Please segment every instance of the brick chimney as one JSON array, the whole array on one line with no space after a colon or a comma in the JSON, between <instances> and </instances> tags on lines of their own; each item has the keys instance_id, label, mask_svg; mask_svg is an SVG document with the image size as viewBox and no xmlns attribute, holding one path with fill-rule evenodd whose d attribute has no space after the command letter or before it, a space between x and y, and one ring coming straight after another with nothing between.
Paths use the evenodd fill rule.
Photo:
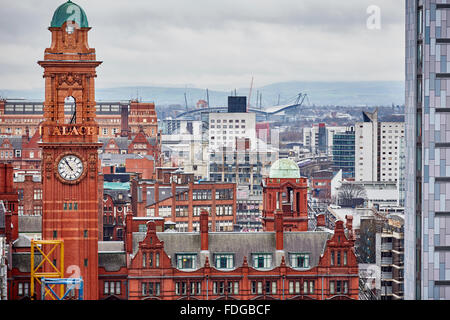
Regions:
<instances>
[{"instance_id":1,"label":"brick chimney","mask_svg":"<svg viewBox=\"0 0 450 320\"><path fill-rule=\"evenodd\" d=\"M147 235L150 234L156 234L156 223L153 221L148 221L146 225L147 225Z\"/></svg>"},{"instance_id":2,"label":"brick chimney","mask_svg":"<svg viewBox=\"0 0 450 320\"><path fill-rule=\"evenodd\" d=\"M18 237L18 195L17 191L13 187L13 168L12 164L8 163L0 164L0 200L3 200L5 207L5 230L7 241L15 241Z\"/></svg>"},{"instance_id":3,"label":"brick chimney","mask_svg":"<svg viewBox=\"0 0 450 320\"><path fill-rule=\"evenodd\" d=\"M280 251L284 249L284 241L283 237L284 229L283 214L281 210L277 210L275 214L275 223L276 243L276 250Z\"/></svg>"},{"instance_id":4,"label":"brick chimney","mask_svg":"<svg viewBox=\"0 0 450 320\"><path fill-rule=\"evenodd\" d=\"M346 215L346 227L348 231L350 237L353 239L353 216L351 215Z\"/></svg>"},{"instance_id":5,"label":"brick chimney","mask_svg":"<svg viewBox=\"0 0 450 320\"><path fill-rule=\"evenodd\" d=\"M201 244L201 251L208 251L209 246L208 235L208 223L209 215L208 211L204 210L202 210L200 216L200 224Z\"/></svg>"},{"instance_id":6,"label":"brick chimney","mask_svg":"<svg viewBox=\"0 0 450 320\"><path fill-rule=\"evenodd\" d=\"M11 164L0 164L0 193L13 193L13 168Z\"/></svg>"},{"instance_id":7,"label":"brick chimney","mask_svg":"<svg viewBox=\"0 0 450 320\"><path fill-rule=\"evenodd\" d=\"M128 116L129 116L128 105L121 105L121 131L120 136L123 137L128 137L129 133L130 133L129 127L129 123Z\"/></svg>"},{"instance_id":8,"label":"brick chimney","mask_svg":"<svg viewBox=\"0 0 450 320\"><path fill-rule=\"evenodd\" d=\"M325 227L326 224L325 219L325 215L323 214L321 214L317 216L317 227Z\"/></svg>"},{"instance_id":9,"label":"brick chimney","mask_svg":"<svg viewBox=\"0 0 450 320\"><path fill-rule=\"evenodd\" d=\"M133 216L131 213L127 213L125 219L126 223L125 228L126 226L126 241L125 245L126 249L126 252L130 254L132 253L132 232L133 234L132 226L132 222Z\"/></svg>"}]
</instances>

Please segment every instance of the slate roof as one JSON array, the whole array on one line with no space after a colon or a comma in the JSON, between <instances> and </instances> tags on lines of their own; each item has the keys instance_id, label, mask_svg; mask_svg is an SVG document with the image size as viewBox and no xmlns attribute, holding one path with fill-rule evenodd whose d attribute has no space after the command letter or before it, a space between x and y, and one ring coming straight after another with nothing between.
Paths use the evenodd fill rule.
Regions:
<instances>
[{"instance_id":1,"label":"slate roof","mask_svg":"<svg viewBox=\"0 0 450 320\"><path fill-rule=\"evenodd\" d=\"M2 145L4 141L5 140L9 140L14 150L21 150L22 148L22 137L20 136L10 136L6 137L0 137L0 145Z\"/></svg>"},{"instance_id":2,"label":"slate roof","mask_svg":"<svg viewBox=\"0 0 450 320\"><path fill-rule=\"evenodd\" d=\"M127 150L129 145L131 142L132 141L127 138L129 137L115 137L113 138L98 138L99 142L103 143L102 148L103 149L107 148L108 143L112 140L114 140L120 150Z\"/></svg>"},{"instance_id":3,"label":"slate roof","mask_svg":"<svg viewBox=\"0 0 450 320\"><path fill-rule=\"evenodd\" d=\"M119 270L123 267L126 267L126 253L124 247L124 241L98 241L98 261L99 267L103 267L106 271L111 272L115 272Z\"/></svg>"},{"instance_id":4,"label":"slate roof","mask_svg":"<svg viewBox=\"0 0 450 320\"><path fill-rule=\"evenodd\" d=\"M207 255L211 265L213 265L214 254L221 253L234 253L235 267L241 267L246 256L248 263L252 267L252 254L259 253L273 253L273 261L272 268L279 266L281 262L281 256L285 255L285 262L289 267L289 253L310 253L310 267L312 268L318 265L320 258L324 252L327 241L331 236L329 232L284 232L284 250L281 252L276 250L275 232L256 232L252 233L236 232L209 232L209 251L206 253L200 251L201 245L200 233L158 232L157 235L160 240L164 242L164 250L172 260L172 265L176 268L176 262L175 255L178 253L197 253L200 262L196 267L202 267L205 261L205 254ZM138 249L139 243L144 240L146 233L136 231L133 235L133 255L137 253Z\"/></svg>"},{"instance_id":5,"label":"slate roof","mask_svg":"<svg viewBox=\"0 0 450 320\"><path fill-rule=\"evenodd\" d=\"M119 165L124 165L127 158L128 159L141 159L145 158L149 160L154 160L153 156L148 155L128 154L117 154L103 153L99 155L102 164L106 166Z\"/></svg>"},{"instance_id":6,"label":"slate roof","mask_svg":"<svg viewBox=\"0 0 450 320\"><path fill-rule=\"evenodd\" d=\"M106 271L110 272L114 272L119 271L121 267L126 267L126 253L124 252L99 252L98 257L98 265L99 267L103 267Z\"/></svg>"},{"instance_id":7,"label":"slate roof","mask_svg":"<svg viewBox=\"0 0 450 320\"><path fill-rule=\"evenodd\" d=\"M42 218L41 216L37 216L21 215L22 216L18 216L19 232L24 233L38 233L42 232Z\"/></svg>"},{"instance_id":8,"label":"slate roof","mask_svg":"<svg viewBox=\"0 0 450 320\"><path fill-rule=\"evenodd\" d=\"M108 189L104 189L104 194L109 195L112 197L114 203L124 203L129 202L131 201L131 197L129 193L129 189L122 189L118 190ZM121 194L122 194L122 199L119 199L118 195Z\"/></svg>"},{"instance_id":9,"label":"slate roof","mask_svg":"<svg viewBox=\"0 0 450 320\"><path fill-rule=\"evenodd\" d=\"M25 273L30 273L31 271L31 256L29 252L24 253L20 252L15 252L13 253L12 254L12 265L14 268L18 268L19 271ZM37 267L42 260L42 256L40 253L36 252L34 258L34 267Z\"/></svg>"}]
</instances>

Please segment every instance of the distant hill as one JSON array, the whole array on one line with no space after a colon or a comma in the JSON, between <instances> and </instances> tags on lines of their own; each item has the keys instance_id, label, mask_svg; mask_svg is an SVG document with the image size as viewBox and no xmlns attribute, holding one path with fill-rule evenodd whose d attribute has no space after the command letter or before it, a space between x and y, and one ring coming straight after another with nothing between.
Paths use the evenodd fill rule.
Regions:
<instances>
[{"instance_id":1,"label":"distant hill","mask_svg":"<svg viewBox=\"0 0 450 320\"><path fill-rule=\"evenodd\" d=\"M307 104L335 106L373 106L404 105L404 85L403 81L388 82L384 81L376 82L304 82L293 81L289 82L277 83L253 89L251 100L251 105L256 105L257 91L262 95L262 107L275 106L280 100L280 104L292 104L299 93L307 94L308 98L305 102ZM196 102L201 99L206 100L207 96L206 89L189 88L149 87L142 86L138 87L123 87L100 89L96 90L96 101L107 100L129 100L138 97L143 101L153 101L158 105L185 105L185 92L187 101L189 107L195 106ZM44 89L26 90L0 90L0 97L11 99L23 98L30 100L44 100ZM209 90L209 98L211 106L227 106L227 97L233 92ZM236 94L248 96L250 89L246 88L236 89Z\"/></svg>"}]
</instances>

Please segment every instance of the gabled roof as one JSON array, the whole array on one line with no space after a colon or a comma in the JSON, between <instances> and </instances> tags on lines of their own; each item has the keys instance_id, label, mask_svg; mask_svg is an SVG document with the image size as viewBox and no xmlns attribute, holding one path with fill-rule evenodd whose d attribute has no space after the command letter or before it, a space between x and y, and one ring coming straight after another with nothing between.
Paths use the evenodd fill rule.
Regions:
<instances>
[{"instance_id":1,"label":"gabled roof","mask_svg":"<svg viewBox=\"0 0 450 320\"><path fill-rule=\"evenodd\" d=\"M103 143L102 148L103 149L104 149L108 148L108 144L112 141L116 144L119 149L120 150L124 150L128 149L128 147L131 141L126 137L116 137L112 138L98 138L99 142Z\"/></svg>"},{"instance_id":2,"label":"gabled roof","mask_svg":"<svg viewBox=\"0 0 450 320\"><path fill-rule=\"evenodd\" d=\"M281 262L280 252L276 250L276 236L275 232L255 232L251 233L237 232L209 232L209 246L208 257L210 262L214 261L214 254L221 253L227 253L234 254L235 262L235 267L241 267L246 256L249 266L252 266L252 254L259 253L269 253L273 254L273 268L279 266ZM325 250L327 241L331 235L327 232L284 232L284 252L286 264L289 266L289 253L310 253L310 267L312 268L318 265L319 261ZM175 257L177 253L196 253L200 259L202 257L200 233L161 232L157 232L158 238L164 242L164 250L172 260L172 266L176 268L176 259ZM133 234L133 254L137 253L139 243L145 239L146 233L141 233L137 232ZM204 262L205 256L197 267L202 267Z\"/></svg>"},{"instance_id":3,"label":"gabled roof","mask_svg":"<svg viewBox=\"0 0 450 320\"><path fill-rule=\"evenodd\" d=\"M20 136L10 136L6 137L0 137L0 145L2 145L6 139L7 140L11 143L13 149L16 150L21 150L22 148L22 137Z\"/></svg>"}]
</instances>

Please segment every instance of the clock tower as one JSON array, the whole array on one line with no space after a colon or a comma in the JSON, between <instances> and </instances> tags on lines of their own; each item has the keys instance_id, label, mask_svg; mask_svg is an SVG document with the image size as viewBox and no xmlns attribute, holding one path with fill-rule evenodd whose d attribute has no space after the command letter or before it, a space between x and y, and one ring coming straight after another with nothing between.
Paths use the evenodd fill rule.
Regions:
<instances>
[{"instance_id":1,"label":"clock tower","mask_svg":"<svg viewBox=\"0 0 450 320\"><path fill-rule=\"evenodd\" d=\"M60 6L55 12L49 29L52 35L51 47L45 50L44 60L37 62L44 70L45 87L44 120L40 128L41 132L43 201L42 236L44 240L64 240L64 278L82 277L84 284L84 300L98 300L98 235L99 229L98 200L98 139L99 127L95 120L96 115L95 88L96 68L102 63L96 60L95 49L88 47L88 33L90 29L85 12L81 7L69 1ZM54 261L61 261L55 254ZM69 99L71 104L65 103Z\"/></svg>"}]
</instances>

